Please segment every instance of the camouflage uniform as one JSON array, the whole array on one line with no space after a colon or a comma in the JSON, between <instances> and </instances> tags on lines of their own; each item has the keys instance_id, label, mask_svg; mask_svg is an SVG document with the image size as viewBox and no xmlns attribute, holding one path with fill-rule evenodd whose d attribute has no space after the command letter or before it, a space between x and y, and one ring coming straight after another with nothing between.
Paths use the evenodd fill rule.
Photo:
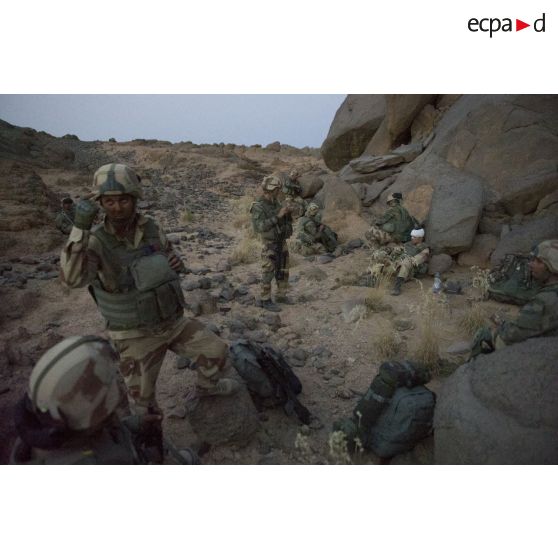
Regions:
<instances>
[{"instance_id":1,"label":"camouflage uniform","mask_svg":"<svg viewBox=\"0 0 558 558\"><path fill-rule=\"evenodd\" d=\"M118 372L118 356L106 340L93 336L78 336L65 339L47 351L36 364L30 378L26 396L16 406L14 419L19 436L12 449L10 462L14 464L135 464L161 462L163 454L160 417L148 417L128 416L120 420L117 415L124 394L120 387L120 380ZM179 462L184 463L186 455L195 456L190 450L186 450Z\"/></svg>"},{"instance_id":2,"label":"camouflage uniform","mask_svg":"<svg viewBox=\"0 0 558 558\"><path fill-rule=\"evenodd\" d=\"M282 205L278 200L271 200L261 197L252 204L250 210L254 231L259 234L263 244L261 256L262 281L261 288L261 301L269 301L271 297L272 281L275 276L279 296L285 296L288 286L289 273L288 266L289 255L285 240L292 235L292 219L288 214L280 218L276 217Z\"/></svg>"},{"instance_id":3,"label":"camouflage uniform","mask_svg":"<svg viewBox=\"0 0 558 558\"><path fill-rule=\"evenodd\" d=\"M321 223L321 216L315 204L310 204L304 217L302 217L297 221L295 239L293 243L293 249L297 252L305 256L327 252L331 252L335 250L337 246L337 236L331 228Z\"/></svg>"},{"instance_id":4,"label":"camouflage uniform","mask_svg":"<svg viewBox=\"0 0 558 558\"><path fill-rule=\"evenodd\" d=\"M545 335L550 335L558 333L558 283L550 283L541 288L531 301L522 307L515 321L502 323L496 330L494 344L496 348L523 341L529 338Z\"/></svg>"},{"instance_id":5,"label":"camouflage uniform","mask_svg":"<svg viewBox=\"0 0 558 558\"><path fill-rule=\"evenodd\" d=\"M287 177L282 177L282 195L279 199L286 204L290 205L292 207L291 216L293 220L299 219L301 217L307 212L308 204L300 195L302 188L298 183L296 178Z\"/></svg>"},{"instance_id":6,"label":"camouflage uniform","mask_svg":"<svg viewBox=\"0 0 558 558\"><path fill-rule=\"evenodd\" d=\"M429 248L426 243L414 244L410 241L402 245L390 247L385 247L374 251L372 255L372 264L370 268L371 275L377 275L384 273L391 276L395 275L406 281L414 276L426 273L428 268L426 263L428 259L428 252Z\"/></svg>"},{"instance_id":7,"label":"camouflage uniform","mask_svg":"<svg viewBox=\"0 0 558 558\"><path fill-rule=\"evenodd\" d=\"M133 411L137 413L146 413L148 409L156 407L155 394L156 381L166 353L170 350L193 361L198 373L197 383L201 391L215 389L223 374L228 348L222 340L198 321L184 317L184 300L178 276L168 265L168 258L172 253L171 246L161 228L151 219L136 213L130 237L120 238L107 218L91 231L73 228L61 255L62 280L71 288L88 287L105 319L109 335L120 354L121 368Z\"/></svg>"},{"instance_id":8,"label":"camouflage uniform","mask_svg":"<svg viewBox=\"0 0 558 558\"><path fill-rule=\"evenodd\" d=\"M63 209L56 215L55 222L57 228L66 235L70 233L72 229L74 223L75 215L75 208L73 208L69 211Z\"/></svg>"},{"instance_id":9,"label":"camouflage uniform","mask_svg":"<svg viewBox=\"0 0 558 558\"><path fill-rule=\"evenodd\" d=\"M410 240L410 233L415 223L413 219L404 207L400 205L399 201L394 201L384 215L375 222L375 223L365 234L366 239L374 244L384 245L393 242L406 242Z\"/></svg>"}]
</instances>

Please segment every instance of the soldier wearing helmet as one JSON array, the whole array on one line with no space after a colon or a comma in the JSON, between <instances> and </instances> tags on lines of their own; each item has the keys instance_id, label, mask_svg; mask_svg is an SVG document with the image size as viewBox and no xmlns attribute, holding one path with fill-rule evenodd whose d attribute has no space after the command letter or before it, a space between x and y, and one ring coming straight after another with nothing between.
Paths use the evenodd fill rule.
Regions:
<instances>
[{"instance_id":1,"label":"soldier wearing helmet","mask_svg":"<svg viewBox=\"0 0 558 558\"><path fill-rule=\"evenodd\" d=\"M229 395L239 386L236 380L224 377L227 354L227 346L217 335L205 328L201 322L184 317L185 304L178 274L186 268L175 253L160 226L152 219L137 212L137 201L142 195L139 176L124 164L107 164L98 169L94 175L93 186L96 192L95 198L106 213L103 222L91 228L98 209L91 201L83 200L77 205L75 223L61 255L61 268L63 281L72 288L88 286L106 323L109 335L120 355L121 363L120 368L126 384L131 408L137 414L156 413L155 386L166 352L170 350L193 361L197 370L197 390L193 397L209 395Z\"/></svg>"},{"instance_id":2,"label":"soldier wearing helmet","mask_svg":"<svg viewBox=\"0 0 558 558\"><path fill-rule=\"evenodd\" d=\"M261 257L261 306L270 311L279 312L280 308L277 303L290 303L286 296L288 285L288 260L289 256L286 241L292 234L292 219L291 215L292 207L289 203L281 204L278 199L282 184L280 177L272 175L264 178L262 182L263 195L250 206L251 219L254 231L260 236L263 246ZM271 300L272 282L274 277L277 286L276 304Z\"/></svg>"},{"instance_id":3,"label":"soldier wearing helmet","mask_svg":"<svg viewBox=\"0 0 558 558\"><path fill-rule=\"evenodd\" d=\"M396 192L388 195L387 200L388 209L381 218L377 219L370 229L366 232L365 236L372 246L376 247L387 244L391 242L401 243L410 241L410 232L416 224L416 221L401 204L402 200L402 195Z\"/></svg>"},{"instance_id":4,"label":"soldier wearing helmet","mask_svg":"<svg viewBox=\"0 0 558 558\"><path fill-rule=\"evenodd\" d=\"M75 215L75 209L73 199L68 197L62 199L61 205L61 209L56 216L55 221L56 227L62 232L66 235L70 233L74 223Z\"/></svg>"},{"instance_id":5,"label":"soldier wearing helmet","mask_svg":"<svg viewBox=\"0 0 558 558\"><path fill-rule=\"evenodd\" d=\"M147 415L139 422L137 417L118 418L116 412L121 404L123 393L120 387L117 355L106 340L95 336L76 336L64 340L47 351L37 363L31 374L26 395L17 405L15 415L16 428L19 436L12 450L11 462L15 464L138 464L160 461L162 455L157 447L149 443L152 439L148 436L153 424L158 425L161 418ZM195 454L189 450L184 450L181 455L183 464L189 456L195 463Z\"/></svg>"},{"instance_id":6,"label":"soldier wearing helmet","mask_svg":"<svg viewBox=\"0 0 558 558\"><path fill-rule=\"evenodd\" d=\"M306 256L316 254L327 252L334 252L338 245L338 238L336 233L329 227L321 222L320 207L312 201L308 206L304 216L299 219L296 224L296 228L295 239L293 243L293 249L299 253Z\"/></svg>"},{"instance_id":7,"label":"soldier wearing helmet","mask_svg":"<svg viewBox=\"0 0 558 558\"><path fill-rule=\"evenodd\" d=\"M471 356L473 357L483 352L487 352L534 337L558 334L558 239L542 241L532 252L529 266L533 279L543 286L531 300L521 308L516 319L512 321L504 321L494 315L493 320L497 327L492 331L488 328L482 328L475 334Z\"/></svg>"},{"instance_id":8,"label":"soldier wearing helmet","mask_svg":"<svg viewBox=\"0 0 558 558\"><path fill-rule=\"evenodd\" d=\"M298 178L300 175L299 171L293 169L288 175L284 173L278 173L274 175L278 178L281 185L281 191L278 195L278 200L284 205L291 207L291 212L290 214L293 221L303 216L307 208L307 203L301 196L302 188L298 182Z\"/></svg>"}]
</instances>

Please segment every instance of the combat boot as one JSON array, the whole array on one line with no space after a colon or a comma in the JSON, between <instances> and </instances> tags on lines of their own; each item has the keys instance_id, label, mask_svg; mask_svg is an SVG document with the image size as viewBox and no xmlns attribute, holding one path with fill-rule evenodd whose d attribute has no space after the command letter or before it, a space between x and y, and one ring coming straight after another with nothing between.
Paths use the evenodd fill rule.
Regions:
<instances>
[{"instance_id":1,"label":"combat boot","mask_svg":"<svg viewBox=\"0 0 558 558\"><path fill-rule=\"evenodd\" d=\"M393 296L399 296L401 293L401 289L402 285L404 282L404 278L402 277L397 277L394 284L393 288L390 294Z\"/></svg>"},{"instance_id":2,"label":"combat boot","mask_svg":"<svg viewBox=\"0 0 558 558\"><path fill-rule=\"evenodd\" d=\"M277 305L270 299L265 299L267 300L261 300L259 304L259 306L268 311L275 312L280 312L281 308Z\"/></svg>"},{"instance_id":3,"label":"combat boot","mask_svg":"<svg viewBox=\"0 0 558 558\"><path fill-rule=\"evenodd\" d=\"M288 298L286 294L277 294L275 298L275 302L278 304L282 304L291 305L296 304L289 298Z\"/></svg>"}]
</instances>

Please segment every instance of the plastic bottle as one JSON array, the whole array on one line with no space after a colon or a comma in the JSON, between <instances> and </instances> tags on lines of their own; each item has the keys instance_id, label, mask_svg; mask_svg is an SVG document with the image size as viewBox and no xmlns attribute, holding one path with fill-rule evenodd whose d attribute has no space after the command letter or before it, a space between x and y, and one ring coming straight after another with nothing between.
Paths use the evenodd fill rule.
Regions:
<instances>
[{"instance_id":1,"label":"plastic bottle","mask_svg":"<svg viewBox=\"0 0 558 558\"><path fill-rule=\"evenodd\" d=\"M433 294L438 294L441 292L442 288L442 281L440 275L440 273L435 273L435 276L433 285L432 290Z\"/></svg>"}]
</instances>

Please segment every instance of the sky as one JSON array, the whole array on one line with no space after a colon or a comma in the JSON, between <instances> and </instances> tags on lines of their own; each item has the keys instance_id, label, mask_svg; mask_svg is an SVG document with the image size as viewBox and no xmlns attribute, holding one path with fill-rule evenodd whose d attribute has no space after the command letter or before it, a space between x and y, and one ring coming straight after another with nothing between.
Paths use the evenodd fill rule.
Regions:
<instances>
[{"instance_id":1,"label":"sky","mask_svg":"<svg viewBox=\"0 0 558 558\"><path fill-rule=\"evenodd\" d=\"M299 147L319 147L325 139L336 111L344 100L345 95L274 95L57 95L0 95L0 118L14 125L29 127L57 136L74 133L82 140L107 140L113 136L119 142L138 138L166 140L171 142L188 141L203 143L267 144L276 141Z\"/></svg>"}]
</instances>

